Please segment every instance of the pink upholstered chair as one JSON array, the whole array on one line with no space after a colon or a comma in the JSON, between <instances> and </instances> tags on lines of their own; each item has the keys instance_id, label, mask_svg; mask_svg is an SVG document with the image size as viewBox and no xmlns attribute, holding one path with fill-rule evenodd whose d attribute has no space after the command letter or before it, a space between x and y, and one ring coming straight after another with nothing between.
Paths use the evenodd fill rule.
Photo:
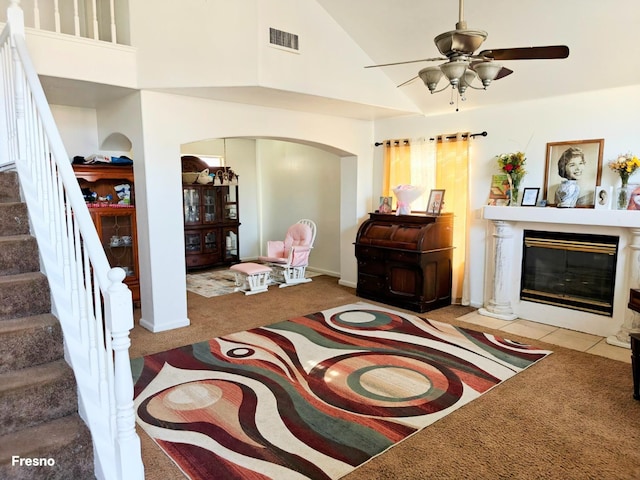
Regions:
<instances>
[{"instance_id":1,"label":"pink upholstered chair","mask_svg":"<svg viewBox=\"0 0 640 480\"><path fill-rule=\"evenodd\" d=\"M280 287L302 283L310 282L312 280L305 277L306 269L313 244L315 240L316 232L316 226L313 221L304 218L289 228L283 241L267 241L267 255L258 257L260 261L267 264L273 269L272 274L273 280L280 284Z\"/></svg>"}]
</instances>

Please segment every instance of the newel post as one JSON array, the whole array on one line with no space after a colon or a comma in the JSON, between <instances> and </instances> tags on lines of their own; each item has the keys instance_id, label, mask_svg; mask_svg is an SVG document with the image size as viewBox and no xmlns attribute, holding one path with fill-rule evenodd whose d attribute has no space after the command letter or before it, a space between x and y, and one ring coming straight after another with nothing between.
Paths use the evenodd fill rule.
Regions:
<instances>
[{"instance_id":1,"label":"newel post","mask_svg":"<svg viewBox=\"0 0 640 480\"><path fill-rule=\"evenodd\" d=\"M111 334L114 363L114 387L116 406L116 419L117 435L115 439L115 445L118 464L119 478L136 479L144 480L144 469L141 458L141 449L140 440L135 430L135 417L133 396L134 390L129 354L130 341L129 334L134 325L133 316L132 295L130 290L123 282L125 275L124 269L117 267L111 269L108 274L111 284L105 295L105 317Z\"/></svg>"}]
</instances>

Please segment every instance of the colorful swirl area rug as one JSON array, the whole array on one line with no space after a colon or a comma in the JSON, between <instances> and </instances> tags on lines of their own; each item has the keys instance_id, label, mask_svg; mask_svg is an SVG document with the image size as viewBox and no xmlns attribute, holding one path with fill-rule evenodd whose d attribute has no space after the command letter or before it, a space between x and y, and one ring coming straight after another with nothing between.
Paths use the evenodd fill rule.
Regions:
<instances>
[{"instance_id":1,"label":"colorful swirl area rug","mask_svg":"<svg viewBox=\"0 0 640 480\"><path fill-rule=\"evenodd\" d=\"M338 479L377 455L467 403L551 353L521 343L360 302L132 360L137 422L190 479Z\"/></svg>"}]
</instances>

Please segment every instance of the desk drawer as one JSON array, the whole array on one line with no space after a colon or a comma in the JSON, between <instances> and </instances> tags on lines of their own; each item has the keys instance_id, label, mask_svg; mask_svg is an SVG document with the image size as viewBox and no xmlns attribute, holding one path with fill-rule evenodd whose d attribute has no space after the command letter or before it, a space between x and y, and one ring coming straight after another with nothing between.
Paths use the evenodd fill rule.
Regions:
<instances>
[{"instance_id":1,"label":"desk drawer","mask_svg":"<svg viewBox=\"0 0 640 480\"><path fill-rule=\"evenodd\" d=\"M358 274L358 280L357 289L366 292L376 294L382 294L386 292L386 284L385 277L372 275Z\"/></svg>"}]
</instances>

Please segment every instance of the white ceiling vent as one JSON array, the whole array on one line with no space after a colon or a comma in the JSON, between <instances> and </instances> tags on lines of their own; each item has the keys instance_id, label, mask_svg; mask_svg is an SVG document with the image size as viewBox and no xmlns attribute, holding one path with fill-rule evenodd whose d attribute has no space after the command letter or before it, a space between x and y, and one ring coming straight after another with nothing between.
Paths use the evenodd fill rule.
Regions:
<instances>
[{"instance_id":1,"label":"white ceiling vent","mask_svg":"<svg viewBox=\"0 0 640 480\"><path fill-rule=\"evenodd\" d=\"M269 28L269 42L271 46L289 51L295 53L299 53L299 39L298 35L273 28Z\"/></svg>"}]
</instances>

